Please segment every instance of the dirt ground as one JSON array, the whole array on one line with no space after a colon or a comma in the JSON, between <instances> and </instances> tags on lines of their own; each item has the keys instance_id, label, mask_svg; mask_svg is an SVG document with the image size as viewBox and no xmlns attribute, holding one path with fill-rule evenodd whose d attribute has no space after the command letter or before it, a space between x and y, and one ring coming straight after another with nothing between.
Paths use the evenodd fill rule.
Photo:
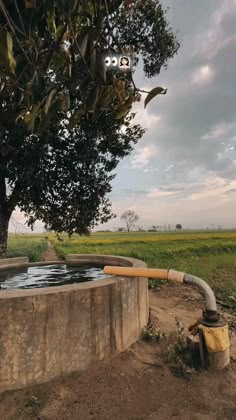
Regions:
<instances>
[{"instance_id":1,"label":"dirt ground","mask_svg":"<svg viewBox=\"0 0 236 420\"><path fill-rule=\"evenodd\" d=\"M167 284L158 293L150 292L151 321L166 333L166 337L156 344L140 340L124 353L120 354L111 360L103 363L80 374L76 374L45 384L21 390L6 392L0 395L0 420L27 420L31 419L46 420L164 420L172 419L179 420L236 420L236 342L235 337L236 319L228 315L228 320L231 327L231 339L233 344L231 348L232 359L230 366L220 373L212 373L204 371L187 370L185 375L177 375L172 369L171 363L166 361L165 355L168 351L170 340L176 330L175 316L187 327L199 318L203 306L202 297L194 290L183 286Z\"/></svg>"},{"instance_id":2,"label":"dirt ground","mask_svg":"<svg viewBox=\"0 0 236 420\"><path fill-rule=\"evenodd\" d=\"M58 261L58 257L54 248L51 242L49 240L48 243L48 247L44 253L43 253L42 257L42 261Z\"/></svg>"}]
</instances>

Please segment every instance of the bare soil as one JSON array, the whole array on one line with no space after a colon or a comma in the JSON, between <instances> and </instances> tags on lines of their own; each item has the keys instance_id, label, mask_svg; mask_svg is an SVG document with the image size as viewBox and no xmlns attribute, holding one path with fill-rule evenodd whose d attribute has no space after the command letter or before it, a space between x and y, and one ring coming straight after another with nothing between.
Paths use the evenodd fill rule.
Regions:
<instances>
[{"instance_id":1,"label":"bare soil","mask_svg":"<svg viewBox=\"0 0 236 420\"><path fill-rule=\"evenodd\" d=\"M59 260L55 250L51 242L49 240L48 242L48 246L47 250L43 253L42 257L42 261L57 261Z\"/></svg>"},{"instance_id":2,"label":"bare soil","mask_svg":"<svg viewBox=\"0 0 236 420\"><path fill-rule=\"evenodd\" d=\"M236 345L235 334L236 318L230 315L225 314L231 326L231 339L232 343L231 352L232 358L231 365L222 372L218 373L211 373L207 371L197 371L190 369L183 375L176 376L171 369L171 363L166 361L165 355L176 330L175 316L182 322L186 329L200 317L203 304L202 298L197 291L179 285L167 284L158 293L150 292L151 321L168 335L159 343L153 343L140 340L128 350L109 361L104 362L99 365L80 374L74 374L46 384L36 386L21 390L6 392L0 395L0 420L27 420L31 419L46 420L164 420L172 419L179 420L236 420Z\"/></svg>"}]
</instances>

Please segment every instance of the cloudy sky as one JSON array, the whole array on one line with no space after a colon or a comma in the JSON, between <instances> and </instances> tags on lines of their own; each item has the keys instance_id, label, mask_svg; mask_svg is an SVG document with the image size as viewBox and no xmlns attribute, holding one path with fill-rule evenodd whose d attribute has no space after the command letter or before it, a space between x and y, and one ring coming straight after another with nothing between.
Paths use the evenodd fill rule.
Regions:
<instances>
[{"instance_id":1,"label":"cloudy sky","mask_svg":"<svg viewBox=\"0 0 236 420\"><path fill-rule=\"evenodd\" d=\"M135 74L136 85L145 90L158 86L168 87L168 95L156 97L144 111L142 102L136 106L136 121L148 129L146 133L131 155L118 165L116 178L113 183L113 191L110 198L118 218L99 228L113 228L121 225L120 216L123 211L129 208L135 210L140 216L139 225L145 227L155 224L159 225L180 223L185 227L200 227L221 225L225 227L236 227L236 63L236 0L162 0L164 7L169 6L168 17L174 31L178 31L178 36L181 46L177 56L169 62L168 69L161 72L160 77L146 80L140 68Z\"/></svg>"},{"instance_id":2,"label":"cloudy sky","mask_svg":"<svg viewBox=\"0 0 236 420\"><path fill-rule=\"evenodd\" d=\"M138 104L136 120L148 130L131 155L119 165L111 196L114 211L118 214L117 219L103 227L122 226L119 215L127 208L133 208L140 216L139 225L146 227L155 224L173 224L180 223L187 227L201 227L213 224L228 227L236 227L236 45L236 0L164 0L162 5L169 6L168 17L174 31L178 31L178 38L181 43L178 55L169 62L168 70L163 70L158 78L146 80L141 70L135 74L136 85L146 90L156 86L168 87L168 95L156 97L143 111L143 102Z\"/></svg>"}]
</instances>

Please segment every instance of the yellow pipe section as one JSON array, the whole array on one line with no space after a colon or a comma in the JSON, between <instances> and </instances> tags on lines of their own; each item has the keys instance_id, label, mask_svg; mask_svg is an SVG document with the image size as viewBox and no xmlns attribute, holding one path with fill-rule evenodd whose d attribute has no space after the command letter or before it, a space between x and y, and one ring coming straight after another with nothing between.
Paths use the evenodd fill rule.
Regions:
<instances>
[{"instance_id":1,"label":"yellow pipe section","mask_svg":"<svg viewBox=\"0 0 236 420\"><path fill-rule=\"evenodd\" d=\"M130 267L109 266L105 266L104 269L104 273L106 274L122 276L139 277L153 278L157 278L166 280L175 281L182 283L183 283L184 279L184 273L173 270L163 269L140 268Z\"/></svg>"}]
</instances>

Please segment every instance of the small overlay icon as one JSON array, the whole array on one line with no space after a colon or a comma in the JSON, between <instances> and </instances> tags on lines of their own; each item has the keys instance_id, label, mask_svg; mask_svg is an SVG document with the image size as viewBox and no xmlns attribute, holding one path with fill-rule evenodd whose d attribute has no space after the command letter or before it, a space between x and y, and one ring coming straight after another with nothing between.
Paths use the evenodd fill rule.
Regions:
<instances>
[{"instance_id":1,"label":"small overlay icon","mask_svg":"<svg viewBox=\"0 0 236 420\"><path fill-rule=\"evenodd\" d=\"M104 55L104 60L105 66L107 71L122 71L126 72L128 71L132 71L133 62L133 58L131 54L127 53L123 53L125 54L114 54Z\"/></svg>"}]
</instances>

